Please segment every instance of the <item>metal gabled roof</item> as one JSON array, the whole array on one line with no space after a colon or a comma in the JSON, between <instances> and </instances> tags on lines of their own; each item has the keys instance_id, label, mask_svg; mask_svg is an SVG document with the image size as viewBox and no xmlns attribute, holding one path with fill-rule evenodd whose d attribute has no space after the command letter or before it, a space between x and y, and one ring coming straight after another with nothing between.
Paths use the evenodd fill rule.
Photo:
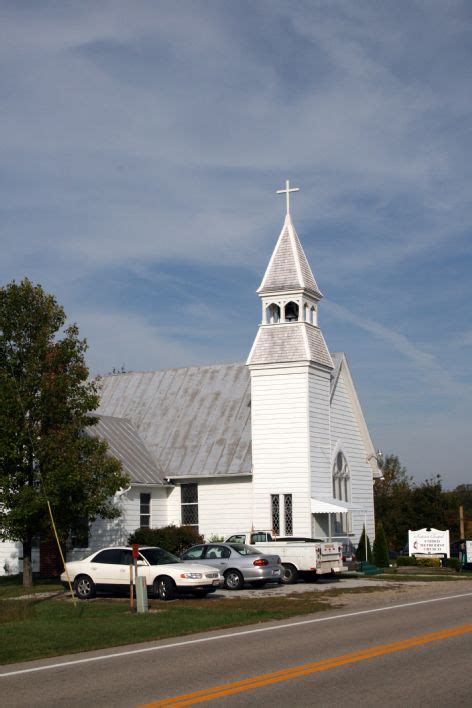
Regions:
<instances>
[{"instance_id":1,"label":"metal gabled roof","mask_svg":"<svg viewBox=\"0 0 472 708\"><path fill-rule=\"evenodd\" d=\"M190 477L250 474L252 469L250 407L250 379L246 364L229 364L139 373L129 373L104 376L101 382L101 402L98 412L101 416L111 416L115 418L126 418L137 433L154 460L162 478Z\"/></svg>"},{"instance_id":2,"label":"metal gabled roof","mask_svg":"<svg viewBox=\"0 0 472 708\"><path fill-rule=\"evenodd\" d=\"M285 221L261 284L257 291L260 294L297 290L306 290L319 299L323 296L319 290L295 229L291 220L290 214L286 214Z\"/></svg>"},{"instance_id":3,"label":"metal gabled roof","mask_svg":"<svg viewBox=\"0 0 472 708\"><path fill-rule=\"evenodd\" d=\"M129 477L132 484L163 484L163 477L159 470L156 462L144 443L137 431L128 419L102 415L98 417L98 423L86 429L87 433L104 439L108 444L110 454L121 461L124 471Z\"/></svg>"},{"instance_id":4,"label":"metal gabled roof","mask_svg":"<svg viewBox=\"0 0 472 708\"><path fill-rule=\"evenodd\" d=\"M331 356L333 363L334 368L331 374L331 399L332 399L336 386L340 373L342 361L345 356L343 352L332 352Z\"/></svg>"},{"instance_id":5,"label":"metal gabled roof","mask_svg":"<svg viewBox=\"0 0 472 708\"><path fill-rule=\"evenodd\" d=\"M303 361L308 361L328 367L333 369L333 363L321 331L318 327L302 322L261 325L247 361L248 365L275 363L285 363Z\"/></svg>"}]
</instances>

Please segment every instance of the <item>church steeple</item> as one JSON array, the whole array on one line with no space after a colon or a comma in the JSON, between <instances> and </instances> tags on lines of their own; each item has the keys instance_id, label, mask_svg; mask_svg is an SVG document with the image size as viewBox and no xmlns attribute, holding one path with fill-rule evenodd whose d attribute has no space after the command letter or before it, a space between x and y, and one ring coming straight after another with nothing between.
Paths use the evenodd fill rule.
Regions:
<instances>
[{"instance_id":1,"label":"church steeple","mask_svg":"<svg viewBox=\"0 0 472 708\"><path fill-rule=\"evenodd\" d=\"M287 179L286 189L277 191L287 195L287 212L283 226L260 286L257 291L262 301L262 322L247 363L270 363L272 357L277 357L271 361L309 361L329 367L333 366L331 358L318 325L318 303L322 296L315 279L291 219L290 210L290 194L299 188L291 188Z\"/></svg>"},{"instance_id":2,"label":"church steeple","mask_svg":"<svg viewBox=\"0 0 472 708\"><path fill-rule=\"evenodd\" d=\"M322 299L322 293L320 292L292 221L290 213L286 213L284 224L260 286L257 291L261 295L277 292L304 290L317 300Z\"/></svg>"}]
</instances>

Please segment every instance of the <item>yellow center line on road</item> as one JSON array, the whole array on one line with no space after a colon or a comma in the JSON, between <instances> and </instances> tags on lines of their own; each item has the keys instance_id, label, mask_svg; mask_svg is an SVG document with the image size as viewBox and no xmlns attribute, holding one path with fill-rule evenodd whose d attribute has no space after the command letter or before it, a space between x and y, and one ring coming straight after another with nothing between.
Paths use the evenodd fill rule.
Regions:
<instances>
[{"instance_id":1,"label":"yellow center line on road","mask_svg":"<svg viewBox=\"0 0 472 708\"><path fill-rule=\"evenodd\" d=\"M460 626L416 636L403 640L387 644L378 645L370 648L293 667L241 680L212 687L170 698L163 699L144 704L139 708L155 708L163 706L188 706L280 682L335 668L343 665L368 659L419 646L436 641L472 632L472 624L466 624Z\"/></svg>"}]
</instances>

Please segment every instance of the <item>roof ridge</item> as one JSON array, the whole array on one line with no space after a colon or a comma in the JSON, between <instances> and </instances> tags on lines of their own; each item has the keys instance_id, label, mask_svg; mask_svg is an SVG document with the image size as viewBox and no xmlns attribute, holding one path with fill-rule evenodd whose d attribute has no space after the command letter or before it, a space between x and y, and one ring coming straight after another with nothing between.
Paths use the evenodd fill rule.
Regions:
<instances>
[{"instance_id":1,"label":"roof ridge","mask_svg":"<svg viewBox=\"0 0 472 708\"><path fill-rule=\"evenodd\" d=\"M296 268L299 279L301 284L304 289L305 287L305 281L303 276L296 242L297 236L292 222L290 214L287 214L286 219L289 236Z\"/></svg>"}]
</instances>

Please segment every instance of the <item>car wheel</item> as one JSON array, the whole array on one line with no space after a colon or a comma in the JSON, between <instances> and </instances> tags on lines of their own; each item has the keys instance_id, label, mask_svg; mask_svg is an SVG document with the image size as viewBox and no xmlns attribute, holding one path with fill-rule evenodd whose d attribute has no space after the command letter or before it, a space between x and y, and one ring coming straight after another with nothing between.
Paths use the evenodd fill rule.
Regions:
<instances>
[{"instance_id":1,"label":"car wheel","mask_svg":"<svg viewBox=\"0 0 472 708\"><path fill-rule=\"evenodd\" d=\"M224 587L229 590L238 590L242 589L244 585L244 581L243 577L239 571L234 569L226 572L224 576Z\"/></svg>"},{"instance_id":2,"label":"car wheel","mask_svg":"<svg viewBox=\"0 0 472 708\"><path fill-rule=\"evenodd\" d=\"M297 582L298 578L298 572L294 565L287 563L289 564L283 564L284 568L284 574L283 572L282 582L286 584L293 584Z\"/></svg>"},{"instance_id":3,"label":"car wheel","mask_svg":"<svg viewBox=\"0 0 472 708\"><path fill-rule=\"evenodd\" d=\"M91 578L86 575L80 575L75 579L74 584L74 588L76 596L81 600L85 600L93 598L96 594L95 585Z\"/></svg>"},{"instance_id":4,"label":"car wheel","mask_svg":"<svg viewBox=\"0 0 472 708\"><path fill-rule=\"evenodd\" d=\"M157 579L154 584L154 593L160 600L165 601L171 600L175 598L176 592L176 588L174 583L172 579L168 577L163 577Z\"/></svg>"},{"instance_id":5,"label":"car wheel","mask_svg":"<svg viewBox=\"0 0 472 708\"><path fill-rule=\"evenodd\" d=\"M253 588L264 588L267 582L266 580L258 580L250 583Z\"/></svg>"}]
</instances>

